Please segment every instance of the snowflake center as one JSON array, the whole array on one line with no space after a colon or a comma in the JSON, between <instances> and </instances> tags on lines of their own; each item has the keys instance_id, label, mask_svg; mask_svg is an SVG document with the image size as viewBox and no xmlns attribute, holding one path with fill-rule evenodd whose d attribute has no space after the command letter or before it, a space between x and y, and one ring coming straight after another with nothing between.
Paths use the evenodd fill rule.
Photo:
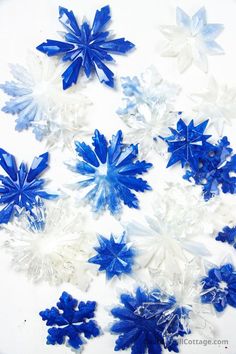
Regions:
<instances>
[{"instance_id":1,"label":"snowflake center","mask_svg":"<svg viewBox=\"0 0 236 354\"><path fill-rule=\"evenodd\" d=\"M108 175L108 168L107 163L103 163L105 164L99 164L101 165L97 168L97 172L98 176L105 177L109 176Z\"/></svg>"},{"instance_id":2,"label":"snowflake center","mask_svg":"<svg viewBox=\"0 0 236 354\"><path fill-rule=\"evenodd\" d=\"M220 283L219 281L219 288L222 290L226 291L228 289L228 285L225 281L221 281Z\"/></svg>"}]
</instances>

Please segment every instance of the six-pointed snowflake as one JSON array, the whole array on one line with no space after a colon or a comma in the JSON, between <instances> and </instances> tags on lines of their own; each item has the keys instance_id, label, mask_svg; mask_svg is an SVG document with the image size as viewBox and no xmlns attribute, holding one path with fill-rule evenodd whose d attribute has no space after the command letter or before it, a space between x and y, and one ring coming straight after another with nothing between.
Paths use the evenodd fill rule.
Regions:
<instances>
[{"instance_id":1,"label":"six-pointed snowflake","mask_svg":"<svg viewBox=\"0 0 236 354\"><path fill-rule=\"evenodd\" d=\"M188 334L184 324L190 312L186 309L176 306L175 298L164 294L158 289L149 292L143 289L138 288L135 295L125 294L121 294L121 302L123 306L112 309L112 315L118 319L111 327L111 332L120 335L116 342L115 351L123 350L131 348L131 354L144 354L148 351L149 354L158 354L162 353L162 346L170 351L179 352L177 338Z\"/></svg>"},{"instance_id":2,"label":"six-pointed snowflake","mask_svg":"<svg viewBox=\"0 0 236 354\"><path fill-rule=\"evenodd\" d=\"M215 40L222 31L224 26L220 24L207 24L206 9L203 7L192 16L192 18L185 13L181 8L177 7L176 12L176 25L169 25L161 26L160 29L163 34L168 40L168 44L162 54L163 56L172 57L177 57L178 63L178 68L181 73L187 70L193 63L204 72L208 72L208 62L207 55L217 55L225 53Z\"/></svg>"},{"instance_id":3,"label":"six-pointed snowflake","mask_svg":"<svg viewBox=\"0 0 236 354\"><path fill-rule=\"evenodd\" d=\"M143 192L151 189L147 182L141 178L134 177L145 172L153 165L144 161L138 161L138 145L126 145L122 143L123 137L122 132L118 131L116 135L113 135L111 141L108 143L105 137L96 129L93 138L93 149L88 145L83 142L75 142L76 147L76 151L82 159L77 162L76 166L71 168L73 171L86 176L86 179L78 182L78 188L89 188L89 192L85 195L85 200L91 203L93 210L96 212L102 211L107 208L113 215L121 211L121 201L130 208L139 208L139 203L137 197L131 191Z\"/></svg>"},{"instance_id":4,"label":"six-pointed snowflake","mask_svg":"<svg viewBox=\"0 0 236 354\"><path fill-rule=\"evenodd\" d=\"M46 321L46 325L51 327L48 329L47 344L53 345L57 344L61 345L67 340L68 345L75 349L80 349L84 342L84 338L89 339L93 337L97 337L100 333L97 323L90 319L94 318L94 313L96 309L96 302L92 301L84 302L79 302L66 292L63 292L56 307L42 311L38 314L42 317L42 321Z\"/></svg>"},{"instance_id":5,"label":"six-pointed snowflake","mask_svg":"<svg viewBox=\"0 0 236 354\"><path fill-rule=\"evenodd\" d=\"M225 242L226 242L231 245L236 249L236 227L233 227L225 226L221 232L219 232L215 239L218 241Z\"/></svg>"},{"instance_id":6,"label":"six-pointed snowflake","mask_svg":"<svg viewBox=\"0 0 236 354\"><path fill-rule=\"evenodd\" d=\"M157 151L160 147L160 141L159 136L165 134L168 126L172 126L176 121L176 114L174 107L175 100L180 91L180 87L176 85L165 82L158 73L155 68L151 67L138 77L129 78L131 77L122 78L122 85L124 96L124 108L119 108L117 112L129 129L126 137L128 141L132 141L139 144L141 156L146 156L153 151Z\"/></svg>"},{"instance_id":7,"label":"six-pointed snowflake","mask_svg":"<svg viewBox=\"0 0 236 354\"><path fill-rule=\"evenodd\" d=\"M168 163L167 168L178 162L181 162L182 167L189 165L195 169L198 165L198 161L203 151L203 147L206 142L210 137L210 135L204 135L204 132L208 123L208 119L195 127L193 119L188 126L181 118L177 123L177 129L169 128L172 134L172 135L163 139L167 142L168 146L168 150L172 155Z\"/></svg>"},{"instance_id":8,"label":"six-pointed snowflake","mask_svg":"<svg viewBox=\"0 0 236 354\"><path fill-rule=\"evenodd\" d=\"M36 203L38 197L45 199L53 199L57 197L57 195L47 193L44 189L45 180L38 178L48 166L49 153L45 153L37 157L35 157L29 170L26 164L22 162L18 169L15 158L15 157L4 150L0 148L0 165L8 175L6 176L0 175L0 204L6 205L0 212L0 223L8 223L17 212L17 207L21 209L23 208L28 211L32 210L32 209Z\"/></svg>"},{"instance_id":9,"label":"six-pointed snowflake","mask_svg":"<svg viewBox=\"0 0 236 354\"><path fill-rule=\"evenodd\" d=\"M105 271L108 279L110 279L115 276L119 276L122 274L128 274L132 272L132 268L134 261L135 252L130 243L127 243L125 233L121 237L116 239L112 234L110 240L102 236L99 236L98 239L100 246L95 248L97 255L89 259L89 262L100 265L99 271Z\"/></svg>"},{"instance_id":10,"label":"six-pointed snowflake","mask_svg":"<svg viewBox=\"0 0 236 354\"><path fill-rule=\"evenodd\" d=\"M70 144L78 132L85 125L85 121L84 117L88 106L90 102L86 97L79 93L60 91L60 77L55 69L54 64L46 58L42 61L38 56L30 55L27 68L19 65L10 65L11 70L14 80L0 85L0 88L8 95L12 97L2 109L3 112L12 114L17 116L15 130L20 131L31 128L37 140L47 140L48 145L52 146L56 144L61 143L63 147Z\"/></svg>"},{"instance_id":11,"label":"six-pointed snowflake","mask_svg":"<svg viewBox=\"0 0 236 354\"><path fill-rule=\"evenodd\" d=\"M109 31L103 31L110 20L111 19L109 6L105 6L96 12L92 26L91 28L85 20L80 27L73 12L59 6L59 20L68 32L64 33L65 42L54 40L48 40L37 47L38 50L50 56L61 56L63 61L68 61L72 62L62 75L63 79L63 89L69 88L72 84L76 84L82 67L87 77L89 77L94 70L100 81L111 87L114 86L113 72L103 63L107 61L113 61L112 56L108 53L124 54L135 46L130 42L125 40L124 38L114 39L109 39Z\"/></svg>"},{"instance_id":12,"label":"six-pointed snowflake","mask_svg":"<svg viewBox=\"0 0 236 354\"><path fill-rule=\"evenodd\" d=\"M219 268L213 268L209 270L208 275L202 279L202 290L201 299L204 304L212 304L217 312L222 312L226 308L227 304L231 306L236 308L236 272L231 263L223 265Z\"/></svg>"}]
</instances>

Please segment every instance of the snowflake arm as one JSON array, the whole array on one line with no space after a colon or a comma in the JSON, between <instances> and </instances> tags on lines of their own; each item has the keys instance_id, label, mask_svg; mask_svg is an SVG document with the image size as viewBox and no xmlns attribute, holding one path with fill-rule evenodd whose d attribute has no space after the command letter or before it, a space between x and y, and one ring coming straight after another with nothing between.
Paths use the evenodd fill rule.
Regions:
<instances>
[{"instance_id":1,"label":"snowflake arm","mask_svg":"<svg viewBox=\"0 0 236 354\"><path fill-rule=\"evenodd\" d=\"M78 182L79 188L90 188L84 199L91 203L94 211L98 212L108 208L112 214L119 213L121 206L121 200L126 205L132 208L138 208L139 204L136 195L130 191L143 192L151 189L147 182L140 178L135 177L148 171L152 164L142 161L137 161L138 153L138 149L137 145L126 145L122 143L123 137L122 132L118 131L116 135L113 135L111 141L108 143L105 137L96 129L93 138L93 148L83 142L75 142L77 155L81 158L72 170L82 175L87 176L87 178Z\"/></svg>"},{"instance_id":2,"label":"snowflake arm","mask_svg":"<svg viewBox=\"0 0 236 354\"><path fill-rule=\"evenodd\" d=\"M89 339L93 337L97 337L100 333L99 329L95 321L89 319L94 318L94 314L96 307L96 302L92 301L78 303L72 296L65 292L63 292L56 307L42 311L38 314L42 317L42 321L46 321L46 325L52 327L48 329L47 345L48 344L54 345L57 344L62 345L68 336L67 343L68 345L75 349L80 349L84 342L81 338L82 333L85 338Z\"/></svg>"},{"instance_id":3,"label":"snowflake arm","mask_svg":"<svg viewBox=\"0 0 236 354\"><path fill-rule=\"evenodd\" d=\"M116 239L111 235L110 239L104 238L103 236L99 236L98 239L100 246L95 248L97 255L89 259L89 263L99 264L99 271L105 271L108 279L113 278L115 276L119 276L123 274L130 274L132 271L132 267L134 262L134 258L135 254L134 250L131 246L131 244L126 243L125 239L125 235L124 233L120 239Z\"/></svg>"},{"instance_id":4,"label":"snowflake arm","mask_svg":"<svg viewBox=\"0 0 236 354\"><path fill-rule=\"evenodd\" d=\"M65 90L77 82L82 68L88 78L94 70L101 83L104 83L110 87L114 87L114 74L103 62L114 60L113 59L109 52L116 54L124 54L133 48L135 46L130 42L125 40L124 38L109 40L109 31L101 32L111 19L109 6L104 6L99 12L97 9L92 26L91 28L87 22L83 22L80 27L72 11L69 11L65 8L59 6L59 20L68 32L64 34L66 42L63 42L55 40L48 40L37 47L38 50L50 56L62 56L62 61L71 61L71 63L62 75L63 81L63 89Z\"/></svg>"},{"instance_id":5,"label":"snowflake arm","mask_svg":"<svg viewBox=\"0 0 236 354\"><path fill-rule=\"evenodd\" d=\"M53 199L59 197L55 194L48 194L43 188L46 180L38 178L48 166L49 153L45 153L34 159L29 170L25 163L21 163L18 170L17 167L15 157L4 150L0 148L0 165L9 176L0 175L1 188L0 189L0 204L5 204L5 207L0 212L0 223L8 223L13 217L15 213L17 216L17 207L21 208L25 208L26 212L32 210L37 201L38 196L44 199Z\"/></svg>"},{"instance_id":6,"label":"snowflake arm","mask_svg":"<svg viewBox=\"0 0 236 354\"><path fill-rule=\"evenodd\" d=\"M236 227L233 227L225 226L221 232L219 232L215 239L224 243L226 242L230 245L232 245L236 250Z\"/></svg>"}]
</instances>

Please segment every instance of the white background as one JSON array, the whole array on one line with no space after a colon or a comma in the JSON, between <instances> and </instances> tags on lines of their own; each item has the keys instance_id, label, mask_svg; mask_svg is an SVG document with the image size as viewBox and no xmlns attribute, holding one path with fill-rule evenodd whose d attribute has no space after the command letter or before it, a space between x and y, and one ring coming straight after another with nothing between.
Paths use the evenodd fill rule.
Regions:
<instances>
[{"instance_id":1,"label":"white background","mask_svg":"<svg viewBox=\"0 0 236 354\"><path fill-rule=\"evenodd\" d=\"M236 1L230 0L179 0L107 0L106 2L98 0L0 0L0 83L11 79L7 63L16 63L23 64L28 50L32 50L47 38L56 38L56 31L62 30L58 20L58 6L61 5L73 10L80 20L85 16L92 20L96 9L108 4L112 7L112 28L119 38L123 36L136 44L136 50L126 57L116 57L117 64L113 68L117 77L138 74L153 63L165 79L180 84L186 97L192 92L197 92L207 86L208 76L193 67L181 76L178 72L175 59L160 57L163 38L157 27L162 24L175 24L175 7L180 5L188 14L193 14L202 6L206 6L209 23L223 23L226 29L218 39L227 55L209 58L209 72L220 82L226 82L230 85L235 85L236 42L235 38L236 30ZM83 293L71 285L66 285L56 288L44 284L34 285L27 280L24 275L15 273L10 267L8 255L1 251L0 266L0 354L31 354L70 353L70 349L63 346L47 346L45 342L47 328L38 315L40 310L53 306L64 289L80 300L93 299L99 302L97 320L104 330L112 320L108 315L107 307L118 302L116 297L120 287L124 288L128 284L115 282L107 284L103 274L92 284L88 293ZM94 81L84 88L84 92L94 103L89 116L91 129L98 128L109 136L123 125L115 112L120 105L121 95L120 89L112 90ZM0 146L18 157L18 161L31 161L33 157L45 151L44 145L36 141L30 132L17 133L14 129L14 118L0 111ZM236 354L235 330L236 326L236 309L228 308L220 318L213 319L218 331L218 339L229 339L228 348L215 346L182 346L181 352L187 354L205 353L210 354ZM62 163L67 157L72 157L72 152L65 152L63 156L58 152L52 152L51 157L51 168L48 172L48 176L54 179L56 186L67 182L70 175ZM103 336L89 341L84 350L84 354L92 354L96 353L109 354L113 353L115 337L106 332ZM213 254L211 261L220 262L223 254L231 253L235 257L234 251L228 245L218 244L213 240L206 240ZM164 171L165 161L155 164L155 170L151 172L148 178L154 189L159 187L155 179L163 175L171 179L173 171ZM107 216L106 225L100 226L109 233L111 227L119 229L118 223ZM0 92L0 107L4 105L7 96ZM232 129L228 135L235 148L235 135ZM151 197L146 194L139 198L144 201ZM176 178L182 179L179 170Z\"/></svg>"}]
</instances>

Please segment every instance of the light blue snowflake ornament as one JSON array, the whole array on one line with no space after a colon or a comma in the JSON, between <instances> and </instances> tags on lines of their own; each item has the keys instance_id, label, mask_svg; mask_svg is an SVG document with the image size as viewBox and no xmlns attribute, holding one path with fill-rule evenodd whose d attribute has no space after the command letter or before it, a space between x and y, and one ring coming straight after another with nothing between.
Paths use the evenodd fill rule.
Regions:
<instances>
[{"instance_id":1,"label":"light blue snowflake ornament","mask_svg":"<svg viewBox=\"0 0 236 354\"><path fill-rule=\"evenodd\" d=\"M63 81L63 88L64 90L77 83L78 78L82 67L86 76L89 78L92 72L95 72L100 82L112 87L114 86L114 73L103 63L106 62L113 61L113 57L108 53L120 54L124 54L133 48L135 45L123 38L115 39L111 39L109 31L104 31L111 18L109 6L105 6L96 12L92 27L85 21L84 21L80 27L73 12L63 7L59 7L59 20L65 28L67 32L63 33L65 42L54 40L48 40L37 47L38 50L50 56L60 56L64 62L70 61L71 63L62 75Z\"/></svg>"},{"instance_id":2,"label":"light blue snowflake ornament","mask_svg":"<svg viewBox=\"0 0 236 354\"><path fill-rule=\"evenodd\" d=\"M44 189L45 180L38 178L48 166L49 153L45 153L37 157L35 157L29 170L26 164L22 162L18 169L15 158L15 157L4 150L0 148L0 165L8 175L6 176L0 174L0 204L5 205L3 209L0 212L0 224L9 222L12 218L14 216L18 214L17 209L24 209L30 212L37 203L38 197L45 199L53 199L57 197L57 195L47 193Z\"/></svg>"},{"instance_id":3,"label":"light blue snowflake ornament","mask_svg":"<svg viewBox=\"0 0 236 354\"><path fill-rule=\"evenodd\" d=\"M66 292L63 292L56 307L42 311L38 314L42 317L42 321L46 321L46 325L49 326L47 340L47 344L52 345L58 344L61 345L65 343L67 337L68 337L67 344L76 350L81 349L85 341L81 336L87 339L98 336L100 332L96 322L91 318L94 318L94 313L96 309L96 302L92 301L77 303L79 302Z\"/></svg>"},{"instance_id":4,"label":"light blue snowflake ornament","mask_svg":"<svg viewBox=\"0 0 236 354\"><path fill-rule=\"evenodd\" d=\"M138 288L135 295L125 294L121 294L121 300L122 306L117 307L112 309L112 315L118 320L111 326L111 333L120 335L116 341L115 351L125 350L131 347L131 354L161 354L164 348L170 351L179 352L178 343L177 339L189 333L185 325L189 315L189 310L178 306L174 297L166 295L158 289L149 292L144 289Z\"/></svg>"},{"instance_id":5,"label":"light blue snowflake ornament","mask_svg":"<svg viewBox=\"0 0 236 354\"><path fill-rule=\"evenodd\" d=\"M99 246L95 248L97 255L89 259L89 263L100 264L99 271L105 271L108 279L110 279L115 276L119 276L123 274L129 274L132 272L132 268L134 261L135 252L131 245L131 244L126 243L126 237L124 233L120 238L115 239L113 235L108 239L102 236L98 236Z\"/></svg>"},{"instance_id":6,"label":"light blue snowflake ornament","mask_svg":"<svg viewBox=\"0 0 236 354\"><path fill-rule=\"evenodd\" d=\"M223 30L223 25L219 24L208 24L207 21L206 11L204 7L200 9L191 17L184 12L181 8L177 7L176 12L176 25L166 25L159 27L164 36L168 39L168 43L162 54L163 56L172 57L177 57L179 71L183 72L189 68L193 63L204 72L208 72L208 62L207 55L215 55L224 54L224 52L220 45L216 41L216 39Z\"/></svg>"},{"instance_id":7,"label":"light blue snowflake ornament","mask_svg":"<svg viewBox=\"0 0 236 354\"><path fill-rule=\"evenodd\" d=\"M121 210L121 202L131 208L139 208L139 202L137 196L130 191L143 192L151 189L148 183L141 178L135 176L145 173L153 164L137 160L138 156L138 145L127 145L123 144L123 138L122 131L117 132L108 143L104 135L103 135L96 129L93 137L93 148L83 142L75 142L77 155L82 158L77 163L71 170L87 177L83 180L77 183L78 188L88 188L89 190L85 196L85 200L91 204L94 212L100 212L108 209L113 214L118 214Z\"/></svg>"}]
</instances>

